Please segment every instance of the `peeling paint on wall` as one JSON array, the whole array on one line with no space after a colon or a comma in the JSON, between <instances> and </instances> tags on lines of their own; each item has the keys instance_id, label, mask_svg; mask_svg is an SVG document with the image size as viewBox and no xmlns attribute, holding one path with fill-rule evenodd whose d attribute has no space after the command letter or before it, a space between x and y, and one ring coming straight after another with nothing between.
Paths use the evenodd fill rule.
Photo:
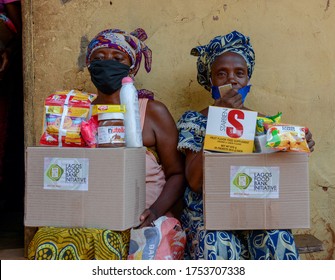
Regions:
<instances>
[{"instance_id":1,"label":"peeling paint on wall","mask_svg":"<svg viewBox=\"0 0 335 280\"><path fill-rule=\"evenodd\" d=\"M67 4L65 3L72 1L70 0L59 0L63 3L61 4Z\"/></svg>"},{"instance_id":2,"label":"peeling paint on wall","mask_svg":"<svg viewBox=\"0 0 335 280\"><path fill-rule=\"evenodd\" d=\"M87 35L83 36L82 35L80 42L80 52L78 58L78 66L81 72L82 71L83 71L86 66L86 49L90 41L89 40L87 37Z\"/></svg>"}]
</instances>

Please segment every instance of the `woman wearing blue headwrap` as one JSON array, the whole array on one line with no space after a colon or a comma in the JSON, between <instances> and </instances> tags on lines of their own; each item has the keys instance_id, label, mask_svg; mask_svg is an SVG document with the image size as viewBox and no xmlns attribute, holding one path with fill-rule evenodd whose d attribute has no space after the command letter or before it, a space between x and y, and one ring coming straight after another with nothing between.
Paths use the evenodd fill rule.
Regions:
<instances>
[{"instance_id":1,"label":"woman wearing blue headwrap","mask_svg":"<svg viewBox=\"0 0 335 280\"><path fill-rule=\"evenodd\" d=\"M293 236L290 230L217 231L204 229L202 192L203 170L202 151L206 128L208 111L208 107L200 112L190 111L185 112L178 122L179 136L178 149L186 155L186 163L185 172L188 183L184 197L186 206L181 217L184 229L187 233L187 239L186 258L199 259L298 259L299 255L294 242ZM218 36L214 38L206 45L193 48L190 54L198 56L197 65L198 73L197 77L199 84L212 93L214 101L214 106L233 108L246 109L243 104L245 98L250 88L249 81L252 75L255 62L255 54L248 37L236 31L234 31L224 36ZM219 92L219 86L231 84L231 89L225 92L222 97ZM310 132L307 137L311 151L313 151L314 142Z\"/></svg>"}]
</instances>

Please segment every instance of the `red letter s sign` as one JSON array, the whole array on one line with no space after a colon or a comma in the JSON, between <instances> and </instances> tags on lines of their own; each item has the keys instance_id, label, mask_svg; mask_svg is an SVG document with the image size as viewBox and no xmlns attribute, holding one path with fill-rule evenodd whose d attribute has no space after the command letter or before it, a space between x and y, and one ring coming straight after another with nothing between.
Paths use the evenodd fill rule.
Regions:
<instances>
[{"instance_id":1,"label":"red letter s sign","mask_svg":"<svg viewBox=\"0 0 335 280\"><path fill-rule=\"evenodd\" d=\"M244 118L244 112L240 110L230 110L228 114L228 119L229 123L234 127L227 127L226 130L227 135L232 138L239 138L242 136L243 132L243 125L236 119L239 119L243 120Z\"/></svg>"}]
</instances>

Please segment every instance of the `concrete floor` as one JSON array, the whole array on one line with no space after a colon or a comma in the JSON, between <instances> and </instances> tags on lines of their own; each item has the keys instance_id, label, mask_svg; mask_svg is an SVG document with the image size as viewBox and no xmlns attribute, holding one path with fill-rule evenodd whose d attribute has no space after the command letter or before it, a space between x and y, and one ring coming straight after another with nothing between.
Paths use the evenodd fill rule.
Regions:
<instances>
[{"instance_id":1,"label":"concrete floor","mask_svg":"<svg viewBox=\"0 0 335 280\"><path fill-rule=\"evenodd\" d=\"M5 249L1 250L0 248L0 260L26 260L26 258L24 258L24 249L22 248L18 248L20 249Z\"/></svg>"},{"instance_id":2,"label":"concrete floor","mask_svg":"<svg viewBox=\"0 0 335 280\"><path fill-rule=\"evenodd\" d=\"M23 216L23 212L8 212L2 211L0 215L0 260L24 260L24 237Z\"/></svg>"}]
</instances>

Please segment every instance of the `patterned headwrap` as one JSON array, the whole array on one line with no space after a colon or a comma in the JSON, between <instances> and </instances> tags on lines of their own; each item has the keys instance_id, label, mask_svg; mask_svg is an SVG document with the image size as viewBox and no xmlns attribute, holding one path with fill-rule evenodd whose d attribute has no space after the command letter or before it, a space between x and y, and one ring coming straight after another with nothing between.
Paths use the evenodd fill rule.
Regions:
<instances>
[{"instance_id":1,"label":"patterned headwrap","mask_svg":"<svg viewBox=\"0 0 335 280\"><path fill-rule=\"evenodd\" d=\"M211 72L211 68L212 64L217 57L226 52L232 52L236 53L240 55L245 59L248 69L248 77L251 78L255 62L255 54L251 44L250 43L250 38L236 31L235 31L223 36L217 36L210 41L207 45L201 46L196 47L191 50L191 55L198 56L197 65L198 73L197 77L199 84L206 88L209 92L211 89L211 84L210 80Z\"/></svg>"},{"instance_id":2,"label":"patterned headwrap","mask_svg":"<svg viewBox=\"0 0 335 280\"><path fill-rule=\"evenodd\" d=\"M143 54L145 59L145 68L148 73L151 69L152 57L152 52L146 45L143 41L147 40L147 34L143 29L139 28L134 31L130 33L117 29L108 29L101 32L96 35L89 44L87 48L86 59L86 65L89 65L90 58L92 53L97 49L102 48L111 48L119 50L129 55L131 59L131 69L134 69L134 76L138 72Z\"/></svg>"}]
</instances>

